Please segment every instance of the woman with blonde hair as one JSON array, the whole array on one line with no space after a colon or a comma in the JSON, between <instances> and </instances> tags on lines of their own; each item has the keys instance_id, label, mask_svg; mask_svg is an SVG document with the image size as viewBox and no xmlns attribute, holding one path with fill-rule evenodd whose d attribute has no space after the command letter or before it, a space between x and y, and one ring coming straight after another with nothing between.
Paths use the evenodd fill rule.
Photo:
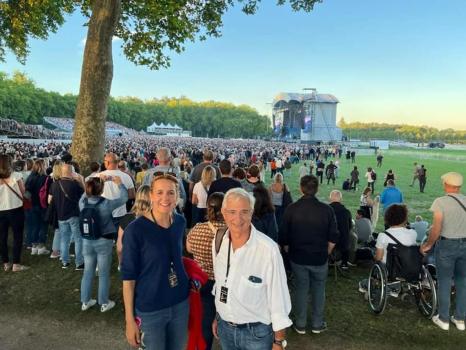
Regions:
<instances>
[{"instance_id":1,"label":"woman with blonde hair","mask_svg":"<svg viewBox=\"0 0 466 350\"><path fill-rule=\"evenodd\" d=\"M117 253L119 264L121 264L121 259L123 246L122 243L124 231L129 224L138 217L142 216L151 209L150 186L141 185L136 193L135 200L134 204L130 212L123 216L119 222L118 235L116 246Z\"/></svg>"},{"instance_id":2,"label":"woman with blonde hair","mask_svg":"<svg viewBox=\"0 0 466 350\"><path fill-rule=\"evenodd\" d=\"M193 214L192 223L193 226L199 222L206 222L206 213L208 192L212 182L216 180L216 172L214 168L209 165L204 168L201 175L201 180L194 185L192 197L193 210Z\"/></svg>"},{"instance_id":3,"label":"woman with blonde hair","mask_svg":"<svg viewBox=\"0 0 466 350\"><path fill-rule=\"evenodd\" d=\"M284 182L283 175L278 171L273 178L273 183L270 185L269 190L272 202L275 209L275 217L277 225L280 227L281 222L283 214L287 206L292 203L292 199L291 194L287 186Z\"/></svg>"},{"instance_id":4,"label":"woman with blonde hair","mask_svg":"<svg viewBox=\"0 0 466 350\"><path fill-rule=\"evenodd\" d=\"M54 236L52 244L52 252L50 256L51 259L55 259L60 257L60 247L61 243L60 236L60 232L58 228L58 219L56 213L55 204L51 199L50 194L51 184L48 188L49 204L49 208L47 208L48 218L48 223L53 227L54 231ZM52 169L51 178L53 182L57 181L61 178L62 172L62 164L65 164L60 160L56 160L53 165Z\"/></svg>"},{"instance_id":5,"label":"woman with blonde hair","mask_svg":"<svg viewBox=\"0 0 466 350\"><path fill-rule=\"evenodd\" d=\"M189 280L182 261L183 240L186 224L184 217L176 213L175 209L179 196L178 179L168 173L154 177L152 181L150 194L151 202L151 209L128 225L123 236L123 246L121 270L121 277L123 281L123 297L125 306L126 336L128 343L133 347L145 347L149 349L160 349L179 350L186 349L188 329L189 305L188 299L189 293ZM140 321L140 329L137 322Z\"/></svg>"}]
</instances>

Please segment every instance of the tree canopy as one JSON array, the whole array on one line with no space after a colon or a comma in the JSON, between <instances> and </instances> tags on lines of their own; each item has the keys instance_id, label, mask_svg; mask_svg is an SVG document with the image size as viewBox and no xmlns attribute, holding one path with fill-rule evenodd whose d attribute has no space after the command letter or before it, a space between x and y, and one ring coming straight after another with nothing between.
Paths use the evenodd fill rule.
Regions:
<instances>
[{"instance_id":1,"label":"tree canopy","mask_svg":"<svg viewBox=\"0 0 466 350\"><path fill-rule=\"evenodd\" d=\"M348 137L354 139L369 140L374 139L402 140L406 141L422 143L434 141L438 141L452 143L466 143L466 130L455 130L450 128L441 130L427 126L417 126L402 124L374 123L353 122L348 123L342 118L337 125L342 128L344 134Z\"/></svg>"},{"instance_id":2,"label":"tree canopy","mask_svg":"<svg viewBox=\"0 0 466 350\"><path fill-rule=\"evenodd\" d=\"M186 130L191 131L193 136L230 137L237 137L252 138L265 135L271 132L269 117L258 114L253 108L244 105L238 106L228 103L212 101L196 102L185 97L175 98L164 97L159 99L155 98L145 101L138 98L127 96L129 97L110 98L108 108L108 120L113 121L125 126L139 130L143 130L153 122L177 124ZM38 88L33 81L24 74L15 71L10 79L6 73L0 72L0 117L9 118L31 124L42 124L44 116L55 117L74 117L78 96L70 94L63 95Z\"/></svg>"}]
</instances>

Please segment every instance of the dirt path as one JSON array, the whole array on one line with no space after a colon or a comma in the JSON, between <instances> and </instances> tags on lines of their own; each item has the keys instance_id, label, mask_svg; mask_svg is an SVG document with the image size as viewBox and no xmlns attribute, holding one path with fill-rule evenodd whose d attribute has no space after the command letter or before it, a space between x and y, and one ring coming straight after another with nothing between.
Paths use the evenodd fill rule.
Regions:
<instances>
[{"instance_id":1,"label":"dirt path","mask_svg":"<svg viewBox=\"0 0 466 350\"><path fill-rule=\"evenodd\" d=\"M86 325L72 320L62 322L50 318L45 315L41 316L31 315L27 317L16 317L0 312L0 350L92 350L97 349L126 350L130 348L126 345L122 328L118 325L113 325L105 321L99 321Z\"/></svg>"}]
</instances>

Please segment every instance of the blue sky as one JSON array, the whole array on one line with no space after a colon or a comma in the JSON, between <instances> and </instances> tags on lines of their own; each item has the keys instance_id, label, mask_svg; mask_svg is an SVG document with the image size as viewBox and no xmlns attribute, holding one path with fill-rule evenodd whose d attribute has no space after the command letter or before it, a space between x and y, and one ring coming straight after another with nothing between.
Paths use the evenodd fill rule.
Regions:
<instances>
[{"instance_id":1,"label":"blue sky","mask_svg":"<svg viewBox=\"0 0 466 350\"><path fill-rule=\"evenodd\" d=\"M277 7L274 0L264 0L259 11L255 16L245 16L238 6L229 11L225 17L222 37L189 44L181 55L173 53L171 68L155 71L135 65L123 58L118 39L114 43L114 78L112 88L112 96L136 96L143 99L155 97L184 95L196 101L214 100L251 105L261 113L271 114L269 103L278 92L301 92L303 88L313 87L322 93L331 93L340 100L337 115L351 121L402 123L447 128L466 129L466 0L399 0L385 1L363 0L327 0L317 5L312 13L295 13L287 6ZM63 93L78 93L86 27L82 27L83 19L77 14L69 18L66 24L46 41L31 41L31 53L25 66L20 65L12 55L7 56L7 62L0 64L0 70L10 73L17 69L25 72L42 88Z\"/></svg>"}]
</instances>

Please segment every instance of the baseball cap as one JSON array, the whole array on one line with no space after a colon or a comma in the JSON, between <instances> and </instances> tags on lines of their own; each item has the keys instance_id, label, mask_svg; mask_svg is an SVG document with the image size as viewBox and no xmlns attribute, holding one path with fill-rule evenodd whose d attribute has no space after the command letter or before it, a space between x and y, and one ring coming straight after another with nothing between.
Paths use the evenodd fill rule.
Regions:
<instances>
[{"instance_id":1,"label":"baseball cap","mask_svg":"<svg viewBox=\"0 0 466 350\"><path fill-rule=\"evenodd\" d=\"M461 187L463 183L463 176L460 174L456 172L449 172L441 176L443 183L449 184L449 185L457 187Z\"/></svg>"}]
</instances>

